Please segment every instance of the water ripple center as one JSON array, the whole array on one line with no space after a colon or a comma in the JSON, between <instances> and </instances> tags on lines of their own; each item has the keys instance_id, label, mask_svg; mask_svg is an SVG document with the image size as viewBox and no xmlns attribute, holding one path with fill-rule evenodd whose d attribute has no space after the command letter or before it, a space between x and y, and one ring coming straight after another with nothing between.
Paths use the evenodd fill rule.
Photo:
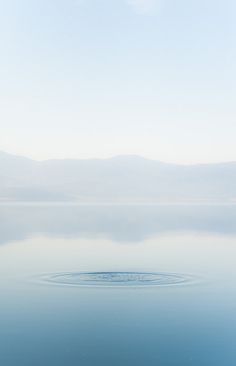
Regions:
<instances>
[{"instance_id":1,"label":"water ripple center","mask_svg":"<svg viewBox=\"0 0 236 366\"><path fill-rule=\"evenodd\" d=\"M59 273L43 276L42 281L54 284L72 286L78 286L82 287L86 286L95 287L133 287L156 286L170 286L183 284L187 283L191 281L191 277L183 274L171 273L147 272L70 272L66 273Z\"/></svg>"}]
</instances>

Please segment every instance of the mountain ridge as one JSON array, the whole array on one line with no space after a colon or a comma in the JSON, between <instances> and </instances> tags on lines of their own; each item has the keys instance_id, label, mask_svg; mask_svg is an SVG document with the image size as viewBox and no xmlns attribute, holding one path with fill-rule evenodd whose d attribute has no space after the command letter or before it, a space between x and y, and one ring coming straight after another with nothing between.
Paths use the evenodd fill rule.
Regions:
<instances>
[{"instance_id":1,"label":"mountain ridge","mask_svg":"<svg viewBox=\"0 0 236 366\"><path fill-rule=\"evenodd\" d=\"M115 202L172 202L181 201L185 202L196 201L228 201L232 202L236 201L236 162L215 163L188 165L171 164L134 155L121 155L105 159L53 159L38 161L25 157L0 152L0 201L49 201L100 202L104 201Z\"/></svg>"},{"instance_id":2,"label":"mountain ridge","mask_svg":"<svg viewBox=\"0 0 236 366\"><path fill-rule=\"evenodd\" d=\"M0 160L2 156L11 158L22 159L37 163L53 162L55 161L59 162L68 161L76 161L80 162L97 161L118 161L127 160L146 161L158 163L165 165L170 165L182 167L208 166L235 164L236 166L236 160L216 162L210 162L202 163L204 162L195 163L189 164L191 163L179 163L165 162L161 160L154 159L146 157L136 154L120 154L105 158L50 158L46 159L38 160L28 157L24 155L20 155L14 154L0 150Z\"/></svg>"}]
</instances>

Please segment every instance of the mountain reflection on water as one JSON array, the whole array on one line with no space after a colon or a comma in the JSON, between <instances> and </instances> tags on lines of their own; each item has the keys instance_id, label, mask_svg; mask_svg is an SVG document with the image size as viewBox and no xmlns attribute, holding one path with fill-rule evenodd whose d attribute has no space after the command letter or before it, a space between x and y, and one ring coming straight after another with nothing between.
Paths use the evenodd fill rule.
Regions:
<instances>
[{"instance_id":1,"label":"mountain reflection on water","mask_svg":"<svg viewBox=\"0 0 236 366\"><path fill-rule=\"evenodd\" d=\"M12 241L26 238L38 233L43 233L50 236L77 237L100 237L109 238L118 242L138 242L154 235L158 235L168 232L195 231L205 233L207 232L228 235L234 235L236 232L236 206L224 206L196 205L192 206L188 205L172 206L132 206L126 205L116 206L108 205L92 206L46 205L4 205L0 206L0 245Z\"/></svg>"}]
</instances>

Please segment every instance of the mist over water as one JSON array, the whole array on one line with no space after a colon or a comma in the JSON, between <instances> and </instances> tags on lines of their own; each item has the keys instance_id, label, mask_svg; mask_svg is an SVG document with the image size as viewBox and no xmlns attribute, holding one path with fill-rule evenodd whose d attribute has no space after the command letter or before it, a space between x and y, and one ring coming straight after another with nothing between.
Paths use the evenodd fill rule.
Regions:
<instances>
[{"instance_id":1,"label":"mist over water","mask_svg":"<svg viewBox=\"0 0 236 366\"><path fill-rule=\"evenodd\" d=\"M236 334L235 310L236 304L235 284L236 276L235 262L236 248L236 206L56 206L19 206L1 206L0 211L0 289L1 293L0 312L0 364L6 366L24 365L51 366L80 365L84 366L103 365L127 365L197 366L201 365L232 366L236 365L236 355L234 341Z\"/></svg>"},{"instance_id":2,"label":"mist over water","mask_svg":"<svg viewBox=\"0 0 236 366\"><path fill-rule=\"evenodd\" d=\"M85 206L60 204L12 204L12 205L0 205L0 244L4 244L15 240L24 239L40 234L44 234L51 237L76 238L104 238L120 243L136 243L141 242L149 237L158 236L168 233L191 232L195 232L199 234L210 233L208 234L231 235L236 235L236 205L158 205L154 206L148 205L89 205Z\"/></svg>"}]
</instances>

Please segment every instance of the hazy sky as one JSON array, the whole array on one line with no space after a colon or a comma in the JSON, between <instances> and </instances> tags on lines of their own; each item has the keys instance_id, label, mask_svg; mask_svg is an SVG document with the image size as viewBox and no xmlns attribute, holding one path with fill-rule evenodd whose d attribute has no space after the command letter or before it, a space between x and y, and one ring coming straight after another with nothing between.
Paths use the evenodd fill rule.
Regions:
<instances>
[{"instance_id":1,"label":"hazy sky","mask_svg":"<svg viewBox=\"0 0 236 366\"><path fill-rule=\"evenodd\" d=\"M66 0L0 0L0 150L26 155L38 159L57 157L107 157L119 154L137 154L170 162L191 163L236 160L236 105L235 100L236 84L236 4L235 0Z\"/></svg>"}]
</instances>

